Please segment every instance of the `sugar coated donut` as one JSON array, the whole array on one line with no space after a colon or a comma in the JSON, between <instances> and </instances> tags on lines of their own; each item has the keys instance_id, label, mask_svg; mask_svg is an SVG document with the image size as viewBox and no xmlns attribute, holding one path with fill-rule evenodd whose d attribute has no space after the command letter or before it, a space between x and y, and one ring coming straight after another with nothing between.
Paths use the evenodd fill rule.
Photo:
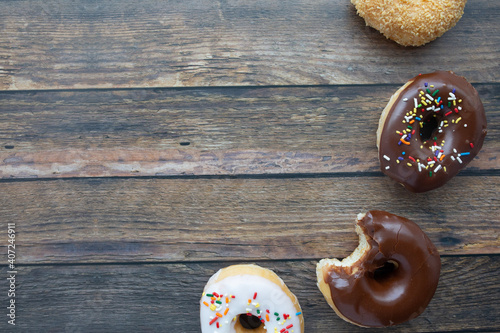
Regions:
<instances>
[{"instance_id":1,"label":"sugar coated donut","mask_svg":"<svg viewBox=\"0 0 500 333\"><path fill-rule=\"evenodd\" d=\"M462 77L448 71L440 71L432 73L416 76L398 90L391 98L381 115L377 135L377 142L381 171L414 192L425 192L441 186L447 182L471 161L481 149L487 130L487 124L483 105L476 90Z\"/></svg>"},{"instance_id":2,"label":"sugar coated donut","mask_svg":"<svg viewBox=\"0 0 500 333\"><path fill-rule=\"evenodd\" d=\"M319 288L329 304L342 319L359 326L368 327L384 327L398 324L419 316L424 310L434 295L439 279L441 263L437 249L419 227L413 221L382 211L370 211L365 214L358 214L356 230L359 236L359 245L353 253L342 261L335 259L323 259L318 263L316 271Z\"/></svg>"},{"instance_id":3,"label":"sugar coated donut","mask_svg":"<svg viewBox=\"0 0 500 333\"><path fill-rule=\"evenodd\" d=\"M256 265L233 265L220 270L211 277L205 287L200 302L200 309L201 329L202 333L213 332L263 332L300 333L304 332L304 322L300 306L296 297L289 290L283 281L272 271Z\"/></svg>"},{"instance_id":4,"label":"sugar coated donut","mask_svg":"<svg viewBox=\"0 0 500 333\"><path fill-rule=\"evenodd\" d=\"M353 0L350 1L355 5L358 14L365 19L366 24L378 30L388 38L404 46L419 46L429 42L441 36L455 25L461 17L467 0Z\"/></svg>"}]
</instances>

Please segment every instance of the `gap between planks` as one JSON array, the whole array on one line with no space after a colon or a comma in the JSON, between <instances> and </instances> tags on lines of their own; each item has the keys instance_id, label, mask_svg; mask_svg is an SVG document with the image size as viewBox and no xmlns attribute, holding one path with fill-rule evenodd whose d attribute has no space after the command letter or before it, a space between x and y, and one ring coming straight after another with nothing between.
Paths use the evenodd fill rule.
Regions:
<instances>
[{"instance_id":1,"label":"gap between planks","mask_svg":"<svg viewBox=\"0 0 500 333\"><path fill-rule=\"evenodd\" d=\"M23 250L17 256L19 263L53 263L147 261L170 262L187 261L303 259L325 257L346 257L357 245L357 237L354 231L354 222L357 214L372 209L380 209L409 218L419 224L443 254L490 254L499 252L498 195L499 177L464 176L454 178L446 185L428 193L412 194L386 177L250 179L96 179L90 178L41 182L0 182L0 190L10 195L0 196L0 214L6 222L16 222L19 233L18 244Z\"/></svg>"},{"instance_id":2,"label":"gap between planks","mask_svg":"<svg viewBox=\"0 0 500 333\"><path fill-rule=\"evenodd\" d=\"M40 92L30 94L0 93L0 178L51 178L198 175L236 175L253 174L374 172L379 170L375 135L381 110L396 87L392 86L332 86L297 88L222 88L175 90L149 89L114 91L94 91ZM498 120L500 116L498 102L500 85L480 85L478 89L486 109L489 130L483 148L468 168L487 170L498 169L497 157L500 146Z\"/></svg>"}]
</instances>

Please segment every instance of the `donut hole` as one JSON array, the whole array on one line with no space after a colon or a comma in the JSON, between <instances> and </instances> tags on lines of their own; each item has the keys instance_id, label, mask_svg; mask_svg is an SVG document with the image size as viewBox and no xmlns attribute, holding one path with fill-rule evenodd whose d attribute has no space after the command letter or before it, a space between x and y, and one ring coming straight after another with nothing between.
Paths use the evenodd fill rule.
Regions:
<instances>
[{"instance_id":1,"label":"donut hole","mask_svg":"<svg viewBox=\"0 0 500 333\"><path fill-rule=\"evenodd\" d=\"M377 281L382 281L387 279L391 277L397 269L399 265L398 264L398 263L392 260L388 260L380 267L376 269L373 273L373 278Z\"/></svg>"},{"instance_id":2,"label":"donut hole","mask_svg":"<svg viewBox=\"0 0 500 333\"><path fill-rule=\"evenodd\" d=\"M240 314L238 320L242 327L248 330L257 330L262 326L262 322L261 319L254 315L244 313L246 314Z\"/></svg>"},{"instance_id":3,"label":"donut hole","mask_svg":"<svg viewBox=\"0 0 500 333\"><path fill-rule=\"evenodd\" d=\"M433 137L435 133L439 126L439 121L435 115L430 116L432 117L427 117L423 119L423 125L421 129L420 130L420 136L421 140L425 142L426 141Z\"/></svg>"}]
</instances>

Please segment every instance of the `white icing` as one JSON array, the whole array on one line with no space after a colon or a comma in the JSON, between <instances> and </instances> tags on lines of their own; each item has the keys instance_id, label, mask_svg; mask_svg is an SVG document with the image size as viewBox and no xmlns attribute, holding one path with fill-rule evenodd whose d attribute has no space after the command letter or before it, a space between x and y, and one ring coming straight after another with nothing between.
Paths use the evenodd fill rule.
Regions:
<instances>
[{"instance_id":1,"label":"white icing","mask_svg":"<svg viewBox=\"0 0 500 333\"><path fill-rule=\"evenodd\" d=\"M246 275L230 276L216 283L210 283L218 278L218 272L208 282L200 301L200 309L201 333L216 333L237 332L234 327L239 315L249 313L256 316L261 316L265 322L263 325L267 332L279 332L285 327L285 332L294 333L302 333L299 317L301 314L297 315L297 311L292 301L280 286L258 275ZM214 302L215 307L210 308L211 304L211 298L205 294L213 294L214 292L223 297L216 297L223 304L218 304ZM210 323L218 314L223 315L211 324ZM284 320L285 314L290 316ZM217 329L217 321L220 325ZM266 315L270 318L268 322ZM202 302L207 302L208 306ZM278 312L278 316L274 315ZM290 325L294 325L287 329Z\"/></svg>"}]
</instances>

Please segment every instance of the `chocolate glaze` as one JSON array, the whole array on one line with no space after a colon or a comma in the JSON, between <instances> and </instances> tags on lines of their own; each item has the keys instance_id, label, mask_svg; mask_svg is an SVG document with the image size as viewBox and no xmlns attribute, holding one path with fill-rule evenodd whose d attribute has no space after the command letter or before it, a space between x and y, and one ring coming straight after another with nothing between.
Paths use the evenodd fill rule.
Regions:
<instances>
[{"instance_id":1,"label":"chocolate glaze","mask_svg":"<svg viewBox=\"0 0 500 333\"><path fill-rule=\"evenodd\" d=\"M436 248L420 228L413 222L405 218L381 211L369 211L358 223L367 238L370 248L357 263L350 267L332 266L324 275L324 280L330 287L332 299L337 310L350 321L360 326L373 327L384 327L398 324L414 318L422 313L432 298L437 287L441 265L439 254ZM381 268L385 270L381 274L377 274Z\"/></svg>"},{"instance_id":2,"label":"chocolate glaze","mask_svg":"<svg viewBox=\"0 0 500 333\"><path fill-rule=\"evenodd\" d=\"M379 157L382 172L404 185L408 189L414 192L422 192L434 189L443 185L454 176L474 158L481 149L486 132L486 118L483 106L476 90L463 78L448 71L438 71L433 73L420 75L410 80L410 84L401 92L393 104L385 120L379 143ZM419 93L423 90L426 94L428 88L431 93L431 97L437 100L440 96L443 102L443 108L436 112L426 110L427 106L423 105L417 108L413 124L403 121L408 112L412 112L414 108L414 98L420 101ZM443 121L448 121L447 126L441 127L442 133L438 133L439 127L428 141L422 140L421 133L425 131L419 123L427 124L435 114L438 125ZM431 148L436 142L445 158L436 161L426 169L421 164L421 172L415 160L420 160L423 165L427 165L429 157L433 159L435 155ZM416 132L405 140L411 145L401 144L401 135L395 132L407 130L409 125ZM449 97L455 88L456 106L448 107ZM433 97L432 94L436 89L440 90ZM459 105L462 110L455 110ZM396 163L399 157L401 163ZM422 120L415 120L416 116Z\"/></svg>"}]
</instances>

